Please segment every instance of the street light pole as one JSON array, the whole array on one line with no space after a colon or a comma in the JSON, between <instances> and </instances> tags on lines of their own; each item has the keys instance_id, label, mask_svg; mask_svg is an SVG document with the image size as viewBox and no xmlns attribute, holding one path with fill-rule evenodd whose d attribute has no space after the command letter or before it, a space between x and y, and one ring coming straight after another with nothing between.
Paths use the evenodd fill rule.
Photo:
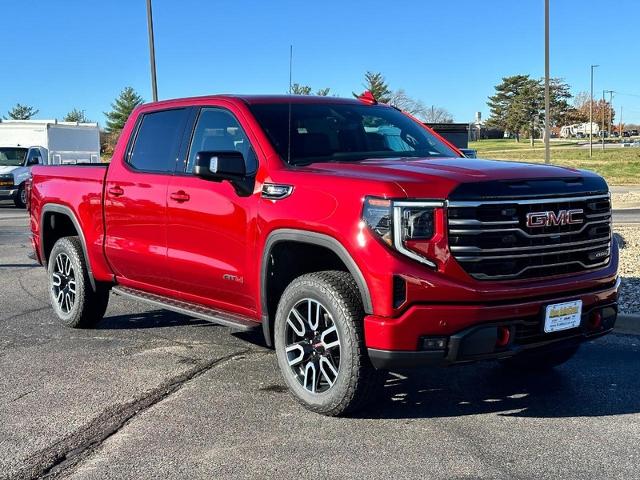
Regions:
<instances>
[{"instance_id":1,"label":"street light pole","mask_svg":"<svg viewBox=\"0 0 640 480\"><path fill-rule=\"evenodd\" d=\"M589 121L589 139L590 157L594 156L593 155L593 83L594 69L600 65L591 65L591 79L590 88Z\"/></svg>"},{"instance_id":2,"label":"street light pole","mask_svg":"<svg viewBox=\"0 0 640 480\"><path fill-rule=\"evenodd\" d=\"M146 0L147 12L148 35L149 39L150 62L152 94L153 100L155 103L158 99L157 90L156 71L155 54L154 39L153 24L152 11L151 0Z\"/></svg>"},{"instance_id":3,"label":"street light pole","mask_svg":"<svg viewBox=\"0 0 640 480\"><path fill-rule=\"evenodd\" d=\"M545 0L545 83L544 87L545 101L545 122L544 126L545 158L545 163L550 164L550 82L549 39L549 0Z\"/></svg>"}]
</instances>

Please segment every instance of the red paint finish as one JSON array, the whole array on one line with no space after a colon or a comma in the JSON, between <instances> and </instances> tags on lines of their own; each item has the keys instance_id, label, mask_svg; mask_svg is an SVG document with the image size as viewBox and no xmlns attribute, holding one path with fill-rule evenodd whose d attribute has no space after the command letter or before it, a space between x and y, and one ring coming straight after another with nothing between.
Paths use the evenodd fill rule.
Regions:
<instances>
[{"instance_id":1,"label":"red paint finish","mask_svg":"<svg viewBox=\"0 0 640 480\"><path fill-rule=\"evenodd\" d=\"M410 242L406 247L435 261L436 269L429 268L387 247L363 225L361 219L364 197L443 200L461 183L492 180L554 178L579 178L585 173L566 168L461 158L403 159L377 159L348 163L317 163L306 166L290 167L278 156L267 137L250 112L247 104L290 101L304 104L358 102L354 100L315 97L215 96L157 102L136 108L124 128L109 167L34 167L30 204L32 238L39 255L44 254L40 226L45 205L66 206L77 221L84 237L90 264L96 281L111 281L171 297L241 314L260 321L263 314L261 266L268 235L280 229L295 229L325 234L342 244L362 274L372 300L372 313L365 318L366 346L392 350L416 350L420 335L448 335L478 323L538 314L545 304L582 297L586 307L615 300L618 259L615 241L610 264L600 270L540 279L512 281L478 281L469 276L451 256L446 228L446 208L436 209L436 235L429 241ZM134 171L125 160L126 149L140 115L167 108L208 106L227 109L243 128L256 154L259 164L253 193L240 197L228 182L212 182L184 173L184 158L178 158L175 173L157 174ZM292 196L275 202L260 197L265 182L293 185ZM392 275L402 276L406 283L406 301L398 308L393 307Z\"/></svg>"}]
</instances>

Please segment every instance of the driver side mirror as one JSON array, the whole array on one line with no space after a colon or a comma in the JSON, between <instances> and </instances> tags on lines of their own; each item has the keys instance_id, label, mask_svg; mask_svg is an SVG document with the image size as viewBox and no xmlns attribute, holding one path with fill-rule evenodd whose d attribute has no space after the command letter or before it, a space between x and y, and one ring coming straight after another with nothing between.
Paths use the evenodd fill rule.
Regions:
<instances>
[{"instance_id":1,"label":"driver side mirror","mask_svg":"<svg viewBox=\"0 0 640 480\"><path fill-rule=\"evenodd\" d=\"M27 166L31 166L40 164L41 162L41 157L39 156L34 156L27 162Z\"/></svg>"},{"instance_id":2,"label":"driver side mirror","mask_svg":"<svg viewBox=\"0 0 640 480\"><path fill-rule=\"evenodd\" d=\"M253 176L248 175L244 157L241 152L235 151L201 151L196 154L193 170L193 174L198 177L207 180L218 182L226 180L230 182L234 187L239 195L244 196L251 194L253 189L254 180Z\"/></svg>"},{"instance_id":3,"label":"driver side mirror","mask_svg":"<svg viewBox=\"0 0 640 480\"><path fill-rule=\"evenodd\" d=\"M242 153L235 151L222 151L218 152L212 151L197 152L194 167L194 175L204 179L215 181L230 180L240 179L246 176L246 169L244 159Z\"/></svg>"}]
</instances>

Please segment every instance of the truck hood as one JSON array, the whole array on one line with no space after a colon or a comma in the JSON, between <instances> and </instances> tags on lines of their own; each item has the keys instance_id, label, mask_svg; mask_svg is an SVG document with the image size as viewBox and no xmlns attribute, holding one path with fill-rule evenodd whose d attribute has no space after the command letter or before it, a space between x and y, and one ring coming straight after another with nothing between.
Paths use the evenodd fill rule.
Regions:
<instances>
[{"instance_id":1,"label":"truck hood","mask_svg":"<svg viewBox=\"0 0 640 480\"><path fill-rule=\"evenodd\" d=\"M403 189L409 197L444 198L459 184L506 180L572 179L596 175L589 172L564 167L536 164L505 161L453 157L449 158L372 159L354 163L322 163L312 164L315 170L329 171L333 174L364 178L372 180L376 179L394 182Z\"/></svg>"},{"instance_id":2,"label":"truck hood","mask_svg":"<svg viewBox=\"0 0 640 480\"><path fill-rule=\"evenodd\" d=\"M16 166L0 166L0 174L8 174L13 172L20 167Z\"/></svg>"}]
</instances>

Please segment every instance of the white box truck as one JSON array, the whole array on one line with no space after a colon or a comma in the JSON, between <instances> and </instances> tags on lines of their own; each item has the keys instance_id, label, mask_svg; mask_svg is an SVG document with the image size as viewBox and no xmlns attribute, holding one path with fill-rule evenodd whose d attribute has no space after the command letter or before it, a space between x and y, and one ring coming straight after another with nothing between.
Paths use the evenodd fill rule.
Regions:
<instances>
[{"instance_id":1,"label":"white box truck","mask_svg":"<svg viewBox=\"0 0 640 480\"><path fill-rule=\"evenodd\" d=\"M59 122L55 120L2 120L0 124L0 200L12 199L18 207L25 208L25 182L30 176L30 167L37 164L51 165L89 163L100 163L100 140L98 123Z\"/></svg>"}]
</instances>

